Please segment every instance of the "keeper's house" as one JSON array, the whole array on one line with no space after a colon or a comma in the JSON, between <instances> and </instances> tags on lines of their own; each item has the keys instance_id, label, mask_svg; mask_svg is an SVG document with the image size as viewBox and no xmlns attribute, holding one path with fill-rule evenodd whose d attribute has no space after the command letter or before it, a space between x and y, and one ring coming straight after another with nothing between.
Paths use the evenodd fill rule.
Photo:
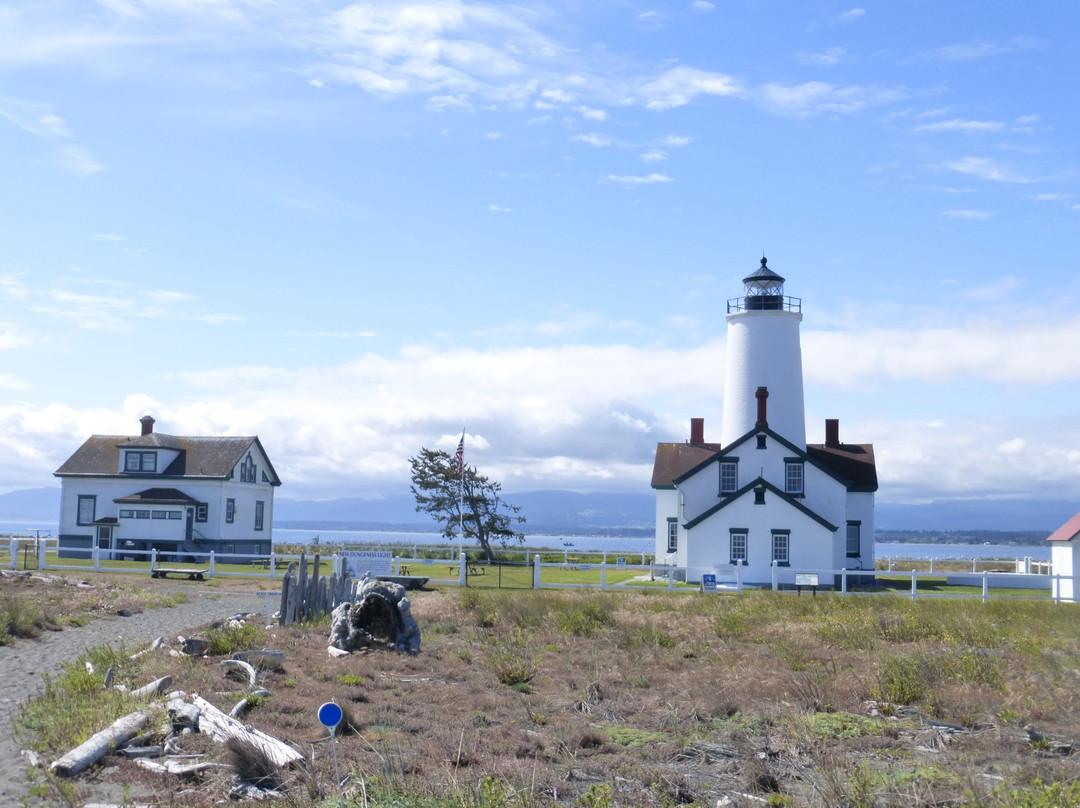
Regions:
<instances>
[{"instance_id":1,"label":"keeper's house","mask_svg":"<svg viewBox=\"0 0 1080 808\"><path fill-rule=\"evenodd\" d=\"M105 558L121 558L124 552L155 549L182 559L185 553L270 553L274 487L282 484L257 437L196 437L172 436L154 432L154 418L144 415L139 436L93 435L53 474L61 479L61 508L59 524L59 555L66 558L87 558L96 543Z\"/></svg>"}]
</instances>

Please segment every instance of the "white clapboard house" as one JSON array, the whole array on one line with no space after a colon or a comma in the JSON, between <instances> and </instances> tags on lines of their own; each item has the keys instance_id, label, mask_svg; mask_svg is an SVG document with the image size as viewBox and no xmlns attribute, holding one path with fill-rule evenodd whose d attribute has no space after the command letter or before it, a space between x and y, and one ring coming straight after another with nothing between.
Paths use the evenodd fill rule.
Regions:
<instances>
[{"instance_id":1,"label":"white clapboard house","mask_svg":"<svg viewBox=\"0 0 1080 808\"><path fill-rule=\"evenodd\" d=\"M103 557L123 557L123 551L156 549L179 560L192 553L270 553L274 489L281 483L258 437L230 437L174 436L154 432L154 418L144 415L138 436L94 435L87 439L54 474L61 479L61 508L59 528L59 550L61 557L86 558L95 544L104 552Z\"/></svg>"},{"instance_id":2,"label":"white clapboard house","mask_svg":"<svg viewBox=\"0 0 1080 808\"><path fill-rule=\"evenodd\" d=\"M656 494L656 559L686 570L687 581L698 582L703 575L715 575L720 582L734 580L737 566L744 584L793 583L799 570L874 570L874 500L878 482L872 445L841 442L837 419L825 420L823 444L806 444L800 337L801 300L784 295L784 279L770 269L764 257L758 270L744 279L744 296L728 301L725 381L721 442L706 442L703 418L691 418L690 439L684 443L658 443L651 482ZM834 585L836 577L818 577L821 585Z\"/></svg>"}]
</instances>

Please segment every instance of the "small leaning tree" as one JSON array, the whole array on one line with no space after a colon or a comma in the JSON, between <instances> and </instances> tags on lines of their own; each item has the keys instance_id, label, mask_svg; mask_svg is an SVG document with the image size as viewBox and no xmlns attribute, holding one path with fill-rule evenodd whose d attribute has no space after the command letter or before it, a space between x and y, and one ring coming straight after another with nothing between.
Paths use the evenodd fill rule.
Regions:
<instances>
[{"instance_id":1,"label":"small leaning tree","mask_svg":"<svg viewBox=\"0 0 1080 808\"><path fill-rule=\"evenodd\" d=\"M409 460L411 468L411 490L416 499L416 511L429 513L435 521L441 525L443 538L454 539L463 528L462 540L475 540L481 547L489 562L494 560L492 544L496 542L505 549L510 542L524 543L524 534L513 529L513 525L526 523L525 517L520 515L520 507L509 504L501 497L501 484L478 473L474 467L464 464L459 478L457 460L445 451L422 448L420 453Z\"/></svg>"}]
</instances>

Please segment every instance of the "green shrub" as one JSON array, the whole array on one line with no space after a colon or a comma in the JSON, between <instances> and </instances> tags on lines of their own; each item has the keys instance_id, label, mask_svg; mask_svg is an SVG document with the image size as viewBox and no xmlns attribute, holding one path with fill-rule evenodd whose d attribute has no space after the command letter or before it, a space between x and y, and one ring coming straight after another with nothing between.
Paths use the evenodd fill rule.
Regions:
<instances>
[{"instance_id":1,"label":"green shrub","mask_svg":"<svg viewBox=\"0 0 1080 808\"><path fill-rule=\"evenodd\" d=\"M886 659L879 673L877 685L872 689L871 696L878 701L907 705L916 703L923 700L930 688L925 663L920 658L908 655L898 655Z\"/></svg>"},{"instance_id":2,"label":"green shrub","mask_svg":"<svg viewBox=\"0 0 1080 808\"><path fill-rule=\"evenodd\" d=\"M214 656L229 656L239 651L249 650L264 644L265 633L264 629L253 623L231 624L218 629L211 629L206 632L207 654Z\"/></svg>"}]
</instances>

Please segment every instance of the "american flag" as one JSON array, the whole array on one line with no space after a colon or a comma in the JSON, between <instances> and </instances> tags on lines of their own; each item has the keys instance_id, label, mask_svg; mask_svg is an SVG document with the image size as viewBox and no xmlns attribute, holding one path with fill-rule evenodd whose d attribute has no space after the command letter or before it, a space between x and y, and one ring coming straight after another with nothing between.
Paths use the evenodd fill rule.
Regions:
<instances>
[{"instance_id":1,"label":"american flag","mask_svg":"<svg viewBox=\"0 0 1080 808\"><path fill-rule=\"evenodd\" d=\"M456 467L456 476L461 476L463 469L463 459L464 437L464 433L463 433L458 445L455 453Z\"/></svg>"}]
</instances>

